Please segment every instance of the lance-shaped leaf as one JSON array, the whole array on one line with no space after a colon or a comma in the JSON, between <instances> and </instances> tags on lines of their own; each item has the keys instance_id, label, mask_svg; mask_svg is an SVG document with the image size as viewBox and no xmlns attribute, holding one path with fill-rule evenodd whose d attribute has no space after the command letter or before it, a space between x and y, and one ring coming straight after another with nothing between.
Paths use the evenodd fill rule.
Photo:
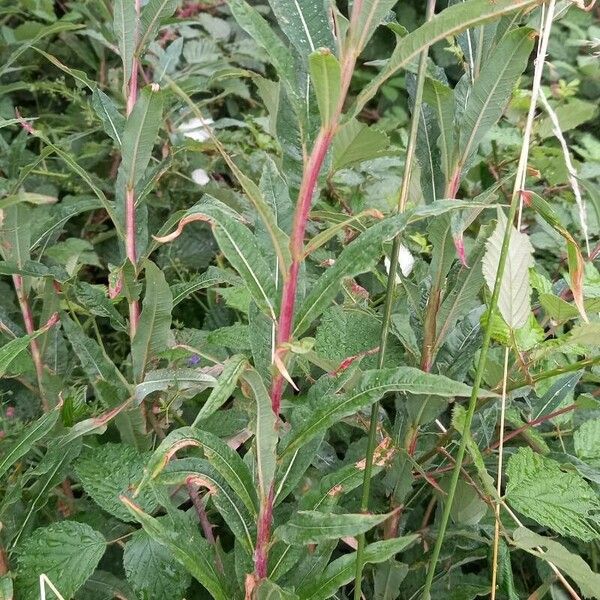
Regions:
<instances>
[{"instance_id":1,"label":"lance-shaped leaf","mask_svg":"<svg viewBox=\"0 0 600 600\"><path fill-rule=\"evenodd\" d=\"M531 290L529 279L529 268L534 265L533 256L533 248L527 235L519 231L511 224L511 232L506 261L501 283L498 301L498 308L505 322L513 329L517 329L525 325L531 312L530 302ZM488 289L493 290L495 285L505 232L507 225L507 220L503 212L499 211L496 228L488 240L482 264L482 270Z\"/></svg>"},{"instance_id":2,"label":"lance-shaped leaf","mask_svg":"<svg viewBox=\"0 0 600 600\"><path fill-rule=\"evenodd\" d=\"M171 462L157 481L161 484L173 486L185 484L189 481L195 485L206 489L220 514L240 543L251 557L254 549L255 525L255 519L219 473L207 460L192 457Z\"/></svg>"},{"instance_id":3,"label":"lance-shaped leaf","mask_svg":"<svg viewBox=\"0 0 600 600\"><path fill-rule=\"evenodd\" d=\"M429 21L399 40L393 53L380 73L367 85L363 88L350 112L350 116L356 116L384 83L409 63L424 49L444 39L455 35L465 30L494 20L508 13L533 7L539 4L539 0L497 0L493 2L486 0L466 0L455 4L444 10Z\"/></svg>"},{"instance_id":4,"label":"lance-shaped leaf","mask_svg":"<svg viewBox=\"0 0 600 600\"><path fill-rule=\"evenodd\" d=\"M534 41L531 28L519 28L506 35L496 48L470 91L469 98L463 114L460 129L458 157L458 169L462 170L469 166L471 158L491 126L498 121L511 97L513 89L527 65Z\"/></svg>"},{"instance_id":5,"label":"lance-shaped leaf","mask_svg":"<svg viewBox=\"0 0 600 600\"><path fill-rule=\"evenodd\" d=\"M175 11L179 3L179 0L149 0L144 7L141 13L140 24L140 39L136 51L138 55L142 55L146 47L156 37L162 21L172 15Z\"/></svg>"},{"instance_id":6,"label":"lance-shaped leaf","mask_svg":"<svg viewBox=\"0 0 600 600\"><path fill-rule=\"evenodd\" d=\"M341 89L341 70L339 62L335 55L328 48L321 48L309 55L309 70L317 101L321 118L321 123L323 127L329 127L332 125L340 99Z\"/></svg>"},{"instance_id":7,"label":"lance-shaped leaf","mask_svg":"<svg viewBox=\"0 0 600 600\"><path fill-rule=\"evenodd\" d=\"M277 428L277 416L273 411L268 393L262 379L256 370L250 369L244 373L243 377L252 390L256 404L256 418L254 431L256 447L257 467L260 492L263 498L267 498L274 480L277 458L276 449L278 439Z\"/></svg>"},{"instance_id":8,"label":"lance-shaped leaf","mask_svg":"<svg viewBox=\"0 0 600 600\"><path fill-rule=\"evenodd\" d=\"M535 453L529 448L522 448L509 459L507 467L508 483L506 491L507 500L513 508L542 525L551 529L562 535L571 536L588 542L600 538L600 502L596 493L580 475L572 471L562 471L560 463Z\"/></svg>"},{"instance_id":9,"label":"lance-shaped leaf","mask_svg":"<svg viewBox=\"0 0 600 600\"><path fill-rule=\"evenodd\" d=\"M140 403L150 394L157 391L164 391L170 388L179 391L186 391L195 395L209 387L213 387L216 382L215 377L198 369L193 369L161 369L148 372L144 378L144 381L136 386L135 391L135 399L137 403Z\"/></svg>"},{"instance_id":10,"label":"lance-shaped leaf","mask_svg":"<svg viewBox=\"0 0 600 600\"><path fill-rule=\"evenodd\" d=\"M188 223L196 221L210 222L216 240L221 250L229 262L238 272L246 284L256 303L266 314L275 319L274 299L275 293L275 286L271 270L265 260L255 237L248 228L233 217L234 213L228 208L207 196L202 202L189 209L179 223L176 230L170 234L154 238L161 243L166 243L178 237Z\"/></svg>"},{"instance_id":11,"label":"lance-shaped leaf","mask_svg":"<svg viewBox=\"0 0 600 600\"><path fill-rule=\"evenodd\" d=\"M113 29L117 39L117 43L123 66L123 77L125 83L129 82L132 72L132 68L135 49L137 39L137 16L135 6L135 2L128 0L115 0L113 12Z\"/></svg>"},{"instance_id":12,"label":"lance-shaped leaf","mask_svg":"<svg viewBox=\"0 0 600 600\"><path fill-rule=\"evenodd\" d=\"M371 514L346 514L328 513L316 511L299 511L286 523L277 528L274 533L274 537L282 540L289 544L304 545L321 542L326 540L337 539L348 536L354 536L364 533L389 518L390 514L375 515Z\"/></svg>"},{"instance_id":13,"label":"lance-shaped leaf","mask_svg":"<svg viewBox=\"0 0 600 600\"><path fill-rule=\"evenodd\" d=\"M443 376L427 373L412 367L401 367L394 369L377 369L364 372L356 388L344 394L327 395L320 400L319 404L311 413L292 433L281 455L289 454L305 444L314 437L342 419L376 402L389 392L401 392L417 394L427 394L446 397L450 399L456 396L467 397L471 394L471 387ZM483 395L490 395L484 391Z\"/></svg>"},{"instance_id":14,"label":"lance-shaped leaf","mask_svg":"<svg viewBox=\"0 0 600 600\"><path fill-rule=\"evenodd\" d=\"M588 320L586 313L583 286L583 280L585 265L584 259L578 244L570 233L562 224L559 217L550 205L541 197L536 193L527 191L523 193L527 203L531 205L545 221L557 231L564 239L567 245L567 254L571 288L575 304L582 318L586 321Z\"/></svg>"},{"instance_id":15,"label":"lance-shaped leaf","mask_svg":"<svg viewBox=\"0 0 600 600\"><path fill-rule=\"evenodd\" d=\"M124 178L127 187L131 189L140 181L149 163L156 138L162 121L163 99L162 93L152 85L143 88L134 107L125 124L122 141L122 162L119 170Z\"/></svg>"},{"instance_id":16,"label":"lance-shaped leaf","mask_svg":"<svg viewBox=\"0 0 600 600\"><path fill-rule=\"evenodd\" d=\"M355 577L356 551L335 560L329 564L321 577L316 580L313 579L296 591L301 600L324 600L333 596L340 587L350 582ZM376 542L366 546L363 557L364 563L380 563L385 561L404 550L417 539L418 535L411 535L393 539Z\"/></svg>"},{"instance_id":17,"label":"lance-shaped leaf","mask_svg":"<svg viewBox=\"0 0 600 600\"><path fill-rule=\"evenodd\" d=\"M138 487L138 492L143 489L148 482L158 476L177 452L186 447L197 447L201 448L206 458L239 497L254 516L257 512L258 502L253 480L248 468L241 458L240 455L219 438L212 434L193 427L184 427L171 432L161 443L148 462L141 482Z\"/></svg>"},{"instance_id":18,"label":"lance-shaped leaf","mask_svg":"<svg viewBox=\"0 0 600 600\"><path fill-rule=\"evenodd\" d=\"M332 169L336 171L359 163L364 161L373 159L390 153L390 144L388 136L384 132L352 118L337 130L332 147Z\"/></svg>"},{"instance_id":19,"label":"lance-shaped leaf","mask_svg":"<svg viewBox=\"0 0 600 600\"><path fill-rule=\"evenodd\" d=\"M514 545L543 560L553 564L575 581L584 597L600 599L600 574L593 571L581 556L570 551L558 542L545 536L540 535L524 527L520 527L514 532L512 541Z\"/></svg>"},{"instance_id":20,"label":"lance-shaped leaf","mask_svg":"<svg viewBox=\"0 0 600 600\"><path fill-rule=\"evenodd\" d=\"M122 501L131 514L142 526L145 532L154 540L168 549L173 557L188 570L193 577L202 584L215 600L228 600L229 596L225 590L217 572L214 549L205 539L200 536L198 531L191 528L185 522L175 528L174 524L167 527L159 520L147 514L129 499L122 496Z\"/></svg>"},{"instance_id":21,"label":"lance-shaped leaf","mask_svg":"<svg viewBox=\"0 0 600 600\"><path fill-rule=\"evenodd\" d=\"M246 357L242 355L234 355L226 360L223 364L223 370L215 383L214 388L193 422L194 427L202 420L214 413L229 399L237 385L239 378L249 365Z\"/></svg>"},{"instance_id":22,"label":"lance-shaped leaf","mask_svg":"<svg viewBox=\"0 0 600 600\"><path fill-rule=\"evenodd\" d=\"M27 539L19 549L16 588L19 598L26 600L39 600L39 578L42 573L53 583L65 598L72 598L77 591L94 571L106 549L106 543L102 535L86 524L73 521L62 521L35 530Z\"/></svg>"},{"instance_id":23,"label":"lance-shaped leaf","mask_svg":"<svg viewBox=\"0 0 600 600\"><path fill-rule=\"evenodd\" d=\"M350 33L350 45L356 50L357 54L361 53L377 28L397 2L397 0L362 0L364 1L354 3L353 10L358 10L358 13L353 21L358 27L353 27Z\"/></svg>"},{"instance_id":24,"label":"lance-shaped leaf","mask_svg":"<svg viewBox=\"0 0 600 600\"><path fill-rule=\"evenodd\" d=\"M193 276L190 280L171 285L171 290L173 298L173 307L181 302L191 294L197 291L208 288L217 286L224 283L234 285L238 285L240 281L239 277L231 271L229 271L212 266L210 266L203 274Z\"/></svg>"},{"instance_id":25,"label":"lance-shaped leaf","mask_svg":"<svg viewBox=\"0 0 600 600\"><path fill-rule=\"evenodd\" d=\"M9 448L5 450L0 461L0 478L4 475L9 468L22 457L28 453L35 444L46 436L52 429L58 420L59 410L52 410L41 417L34 423L26 427L21 434Z\"/></svg>"},{"instance_id":26,"label":"lance-shaped leaf","mask_svg":"<svg viewBox=\"0 0 600 600\"><path fill-rule=\"evenodd\" d=\"M167 349L171 324L172 300L171 292L162 270L149 260L145 265L146 289L139 322L132 344L132 360L135 379L141 381L148 362L159 353Z\"/></svg>"},{"instance_id":27,"label":"lance-shaped leaf","mask_svg":"<svg viewBox=\"0 0 600 600\"><path fill-rule=\"evenodd\" d=\"M96 87L93 91L91 104L94 110L102 123L104 130L116 143L119 148L122 144L123 133L126 121L124 117L119 113L110 97L106 95L103 91ZM131 4L129 1L124 3ZM124 0L119 1L124 2Z\"/></svg>"}]
</instances>

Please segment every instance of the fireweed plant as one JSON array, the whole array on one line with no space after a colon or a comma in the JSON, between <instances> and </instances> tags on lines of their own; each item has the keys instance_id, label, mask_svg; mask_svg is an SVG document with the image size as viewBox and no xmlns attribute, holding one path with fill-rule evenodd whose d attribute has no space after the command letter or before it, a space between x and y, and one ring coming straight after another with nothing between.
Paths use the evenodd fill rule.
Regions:
<instances>
[{"instance_id":1,"label":"fireweed plant","mask_svg":"<svg viewBox=\"0 0 600 600\"><path fill-rule=\"evenodd\" d=\"M4 600L327 599L600 598L600 369L600 275L593 261L599 255L600 169L597 110L600 76L594 6L568 0L430 0L417 7L392 0L296 0L179 2L175 0L29 1L2 7L0 86L0 399L0 598Z\"/></svg>"}]
</instances>

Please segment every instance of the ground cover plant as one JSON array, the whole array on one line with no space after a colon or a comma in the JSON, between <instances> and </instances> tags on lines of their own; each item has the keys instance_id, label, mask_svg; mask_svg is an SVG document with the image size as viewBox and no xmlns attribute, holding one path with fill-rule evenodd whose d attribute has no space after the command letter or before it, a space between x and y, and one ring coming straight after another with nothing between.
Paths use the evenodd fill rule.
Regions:
<instances>
[{"instance_id":1,"label":"ground cover plant","mask_svg":"<svg viewBox=\"0 0 600 600\"><path fill-rule=\"evenodd\" d=\"M0 7L0 599L9 600L350 599L600 599L600 276L596 259L600 254L599 25L597 7L577 0L477 0L404 3L393 0L206 0L19 0Z\"/></svg>"}]
</instances>

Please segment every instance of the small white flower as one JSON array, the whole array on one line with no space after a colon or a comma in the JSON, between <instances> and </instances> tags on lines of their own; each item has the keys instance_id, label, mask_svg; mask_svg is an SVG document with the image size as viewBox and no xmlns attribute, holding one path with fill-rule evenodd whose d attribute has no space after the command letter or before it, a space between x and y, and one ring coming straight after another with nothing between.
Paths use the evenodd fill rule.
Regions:
<instances>
[{"instance_id":1,"label":"small white flower","mask_svg":"<svg viewBox=\"0 0 600 600\"><path fill-rule=\"evenodd\" d=\"M401 273L406 277L411 274L414 264L415 260L413 256L409 250L405 246L401 244L399 250L399 265ZM390 261L388 257L385 257L384 262L386 270L389 276L390 268ZM402 278L396 273L396 283L400 283Z\"/></svg>"},{"instance_id":2,"label":"small white flower","mask_svg":"<svg viewBox=\"0 0 600 600\"><path fill-rule=\"evenodd\" d=\"M192 171L191 176L192 180L198 185L202 187L208 184L210 180L210 178L206 171L200 168L199 168Z\"/></svg>"},{"instance_id":3,"label":"small white flower","mask_svg":"<svg viewBox=\"0 0 600 600\"><path fill-rule=\"evenodd\" d=\"M208 118L204 119L200 118L193 118L188 121L181 124L178 129L185 136L199 142L203 142L209 139L211 130L209 126L214 123L213 118Z\"/></svg>"}]
</instances>

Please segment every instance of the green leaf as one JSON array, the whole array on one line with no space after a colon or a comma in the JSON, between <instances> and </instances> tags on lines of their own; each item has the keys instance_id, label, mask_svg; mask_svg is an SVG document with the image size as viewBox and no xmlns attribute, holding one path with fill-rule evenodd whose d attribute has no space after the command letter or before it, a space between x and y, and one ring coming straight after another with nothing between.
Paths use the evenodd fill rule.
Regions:
<instances>
[{"instance_id":1,"label":"green leaf","mask_svg":"<svg viewBox=\"0 0 600 600\"><path fill-rule=\"evenodd\" d=\"M48 326L44 326L36 331L32 334L13 339L0 348L0 378L3 378L11 364L20 354L26 350L32 341L44 333L48 330Z\"/></svg>"},{"instance_id":2,"label":"green leaf","mask_svg":"<svg viewBox=\"0 0 600 600\"><path fill-rule=\"evenodd\" d=\"M242 355L234 355L226 360L223 364L223 370L216 382L214 388L192 424L194 426L198 425L201 420L206 418L217 411L230 397L237 385L239 378L248 366L247 358Z\"/></svg>"},{"instance_id":3,"label":"green leaf","mask_svg":"<svg viewBox=\"0 0 600 600\"><path fill-rule=\"evenodd\" d=\"M103 537L86 524L73 521L62 521L35 530L18 549L18 562L16 586L17 596L23 600L39 600L39 576L44 573L65 598L71 598L94 571L105 551L106 543Z\"/></svg>"},{"instance_id":4,"label":"green leaf","mask_svg":"<svg viewBox=\"0 0 600 600\"><path fill-rule=\"evenodd\" d=\"M366 514L347 514L327 513L315 511L299 511L286 522L275 530L274 537L280 539L289 544L300 545L315 544L326 540L337 539L348 536L354 536L364 533L389 518L389 514L376 515Z\"/></svg>"},{"instance_id":5,"label":"green leaf","mask_svg":"<svg viewBox=\"0 0 600 600\"><path fill-rule=\"evenodd\" d=\"M117 43L123 66L123 77L125 86L129 82L131 77L134 54L137 40L137 17L135 3L128 0L115 0L113 11L113 29L117 39Z\"/></svg>"},{"instance_id":6,"label":"green leaf","mask_svg":"<svg viewBox=\"0 0 600 600\"><path fill-rule=\"evenodd\" d=\"M453 5L444 10L429 21L399 40L393 53L380 73L365 86L359 95L355 104L349 112L350 116L356 116L375 95L380 87L400 70L408 64L425 48L468 29L494 20L506 14L520 10L536 6L540 0L497 0L493 2L486 0L468 0Z\"/></svg>"},{"instance_id":7,"label":"green leaf","mask_svg":"<svg viewBox=\"0 0 600 600\"><path fill-rule=\"evenodd\" d=\"M349 43L356 48L357 55L361 53L377 28L396 4L397 0L365 0L355 4L358 13L356 17L356 22L358 26L352 32L352 36Z\"/></svg>"},{"instance_id":8,"label":"green leaf","mask_svg":"<svg viewBox=\"0 0 600 600\"><path fill-rule=\"evenodd\" d=\"M294 451L305 444L311 439L334 424L381 399L387 392L400 392L418 394L428 394L452 398L456 396L467 397L471 394L471 388L463 383L451 380L441 375L430 374L413 367L401 367L394 369L387 369L364 371L355 389L344 394L328 395L321 399L318 406L311 413L292 433L281 456Z\"/></svg>"},{"instance_id":9,"label":"green leaf","mask_svg":"<svg viewBox=\"0 0 600 600\"><path fill-rule=\"evenodd\" d=\"M119 148L122 146L123 133L125 128L126 121L116 108L111 98L96 86L92 94L92 106L100 120L106 133L113 139ZM125 0L118 0L117 4L122 3L129 5L133 4ZM115 12L118 10L115 5Z\"/></svg>"},{"instance_id":10,"label":"green leaf","mask_svg":"<svg viewBox=\"0 0 600 600\"><path fill-rule=\"evenodd\" d=\"M228 596L216 570L214 549L205 539L200 536L198 531L188 526L186 522L178 523L170 523L168 527L157 519L147 514L127 498L123 498L122 501L134 517L142 526L144 530L152 539L166 548L172 557L185 567L194 578L202 584L215 600L228 600Z\"/></svg>"},{"instance_id":11,"label":"green leaf","mask_svg":"<svg viewBox=\"0 0 600 600\"><path fill-rule=\"evenodd\" d=\"M562 471L558 462L534 453L530 448L521 448L508 460L507 473L509 479L506 491L507 500L514 509L544 526L548 527L560 534L574 537L587 542L600 538L599 518L600 502L594 490L576 473L572 471L566 472Z\"/></svg>"},{"instance_id":12,"label":"green leaf","mask_svg":"<svg viewBox=\"0 0 600 600\"><path fill-rule=\"evenodd\" d=\"M130 539L125 546L123 553L123 566L128 580L140 598L159 598L163 600L180 600L184 595L191 582L189 574L172 556L166 547L152 538L143 530L138 530Z\"/></svg>"},{"instance_id":13,"label":"green leaf","mask_svg":"<svg viewBox=\"0 0 600 600\"><path fill-rule=\"evenodd\" d=\"M142 10L140 22L140 39L136 51L138 55L142 55L147 45L155 39L162 21L172 15L175 11L179 3L179 0L149 0Z\"/></svg>"},{"instance_id":14,"label":"green leaf","mask_svg":"<svg viewBox=\"0 0 600 600\"><path fill-rule=\"evenodd\" d=\"M146 284L146 289L137 330L132 342L132 359L135 381L141 381L148 364L158 354L168 349L171 321L171 314L173 307L172 295L162 270L152 262L148 261L145 266Z\"/></svg>"},{"instance_id":15,"label":"green leaf","mask_svg":"<svg viewBox=\"0 0 600 600\"><path fill-rule=\"evenodd\" d=\"M231 272L211 266L203 274L193 276L190 280L171 285L171 290L173 298L173 306L176 306L194 292L216 286L225 283L234 285L239 283L239 277Z\"/></svg>"},{"instance_id":16,"label":"green leaf","mask_svg":"<svg viewBox=\"0 0 600 600\"><path fill-rule=\"evenodd\" d=\"M309 55L309 69L311 78L317 99L321 120L322 127L330 127L333 123L340 100L341 88L341 68L338 60L332 52L326 48L320 48Z\"/></svg>"},{"instance_id":17,"label":"green leaf","mask_svg":"<svg viewBox=\"0 0 600 600\"><path fill-rule=\"evenodd\" d=\"M93 285L83 281L77 281L74 287L75 294L79 303L92 314L109 319L114 328L123 331L127 331L127 324L122 315L118 312L106 293L106 287L97 285Z\"/></svg>"},{"instance_id":18,"label":"green leaf","mask_svg":"<svg viewBox=\"0 0 600 600\"><path fill-rule=\"evenodd\" d=\"M510 241L498 299L498 308L506 324L514 330L518 329L526 324L531 312L530 300L531 288L529 281L529 269L533 264L533 248L527 235L519 231L511 224ZM503 212L499 211L497 225L486 245L486 253L483 259L482 268L484 277L490 292L494 289L505 231L507 226L507 220Z\"/></svg>"},{"instance_id":19,"label":"green leaf","mask_svg":"<svg viewBox=\"0 0 600 600\"><path fill-rule=\"evenodd\" d=\"M367 161L390 153L390 142L388 137L384 132L369 126L355 119L351 119L337 130L332 147L332 169L335 171Z\"/></svg>"},{"instance_id":20,"label":"green leaf","mask_svg":"<svg viewBox=\"0 0 600 600\"><path fill-rule=\"evenodd\" d=\"M600 419L594 419L582 423L573 436L574 446L576 455L582 460L596 467L600 467Z\"/></svg>"},{"instance_id":21,"label":"green leaf","mask_svg":"<svg viewBox=\"0 0 600 600\"><path fill-rule=\"evenodd\" d=\"M593 572L582 558L566 549L563 545L549 538L537 534L524 527L520 527L513 533L513 542L516 546L541 559L553 564L575 581L584 597L600 599L600 574ZM538 546L543 552L537 551Z\"/></svg>"},{"instance_id":22,"label":"green leaf","mask_svg":"<svg viewBox=\"0 0 600 600\"><path fill-rule=\"evenodd\" d=\"M163 94L151 85L143 88L131 113L127 119L123 133L122 152L122 161L119 171L124 179L127 188L132 189L142 178L150 161L152 152L162 120L163 102Z\"/></svg>"},{"instance_id":23,"label":"green leaf","mask_svg":"<svg viewBox=\"0 0 600 600\"><path fill-rule=\"evenodd\" d=\"M243 377L252 390L256 403L255 441L256 447L258 479L261 497L265 499L269 495L275 476L277 458L276 453L276 448L278 440L277 425L278 416L272 410L269 395L261 377L255 369L249 369L244 373Z\"/></svg>"},{"instance_id":24,"label":"green leaf","mask_svg":"<svg viewBox=\"0 0 600 600\"><path fill-rule=\"evenodd\" d=\"M136 386L135 391L135 400L139 404L150 394L157 391L165 391L171 388L178 392L186 391L188 396L197 394L209 387L213 387L217 380L213 376L198 369L188 369L161 369L148 372L144 378L144 381Z\"/></svg>"},{"instance_id":25,"label":"green leaf","mask_svg":"<svg viewBox=\"0 0 600 600\"><path fill-rule=\"evenodd\" d=\"M469 166L471 158L491 126L498 121L510 99L514 87L527 65L534 41L533 30L526 28L518 28L505 36L495 49L491 57L486 63L470 92L468 101L463 114L460 128L458 156L458 169L463 170Z\"/></svg>"},{"instance_id":26,"label":"green leaf","mask_svg":"<svg viewBox=\"0 0 600 600\"><path fill-rule=\"evenodd\" d=\"M184 427L173 431L165 438L154 452L146 467L143 479L138 487L138 492L143 489L150 480L156 478L162 471L176 452L181 449L189 446L201 448L206 458L234 491L253 515L257 513L258 503L255 488L250 472L238 453L233 450L224 442L213 434L191 427Z\"/></svg>"},{"instance_id":27,"label":"green leaf","mask_svg":"<svg viewBox=\"0 0 600 600\"><path fill-rule=\"evenodd\" d=\"M86 449L75 463L75 471L86 493L105 511L124 521L132 521L131 513L124 507L119 498L122 494L131 495L135 485L141 480L147 456L141 454L130 446L122 444L108 444ZM152 511L156 508L157 504L156 500L151 492L146 492L137 500L145 510Z\"/></svg>"},{"instance_id":28,"label":"green leaf","mask_svg":"<svg viewBox=\"0 0 600 600\"><path fill-rule=\"evenodd\" d=\"M60 414L58 410L52 410L41 417L34 423L27 426L21 434L9 448L3 450L3 455L0 461L0 479L4 475L11 466L30 451L33 446L50 432L56 423Z\"/></svg>"},{"instance_id":29,"label":"green leaf","mask_svg":"<svg viewBox=\"0 0 600 600\"><path fill-rule=\"evenodd\" d=\"M356 551L335 560L328 565L322 576L297 590L298 595L301 600L324 600L333 596L340 587L352 581L355 575ZM417 539L418 535L410 535L393 539L376 542L366 546L363 557L364 563L382 563L405 549Z\"/></svg>"},{"instance_id":30,"label":"green leaf","mask_svg":"<svg viewBox=\"0 0 600 600\"><path fill-rule=\"evenodd\" d=\"M264 579L259 584L254 593L256 600L298 600L298 596L289 590L283 589L268 579Z\"/></svg>"}]
</instances>

